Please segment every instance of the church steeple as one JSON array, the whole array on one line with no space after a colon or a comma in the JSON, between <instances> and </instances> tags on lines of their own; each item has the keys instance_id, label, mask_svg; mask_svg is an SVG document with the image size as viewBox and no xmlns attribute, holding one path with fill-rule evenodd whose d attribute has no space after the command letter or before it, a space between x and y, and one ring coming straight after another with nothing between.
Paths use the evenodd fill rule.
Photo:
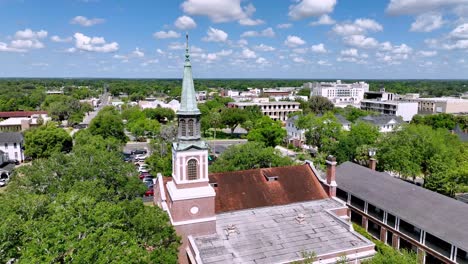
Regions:
<instances>
[{"instance_id":1,"label":"church steeple","mask_svg":"<svg viewBox=\"0 0 468 264\"><path fill-rule=\"evenodd\" d=\"M193 80L192 73L192 69L190 59L188 40L188 34L186 34L186 47L185 56L184 71L182 88L181 101L180 110L176 113L179 115L199 115L201 114L197 106L196 97Z\"/></svg>"}]
</instances>

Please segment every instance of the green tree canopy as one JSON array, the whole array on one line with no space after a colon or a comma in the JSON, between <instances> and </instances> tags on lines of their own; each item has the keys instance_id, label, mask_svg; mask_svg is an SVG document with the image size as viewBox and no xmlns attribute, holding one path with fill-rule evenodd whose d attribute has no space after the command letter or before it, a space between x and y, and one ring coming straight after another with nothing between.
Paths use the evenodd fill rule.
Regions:
<instances>
[{"instance_id":1,"label":"green tree canopy","mask_svg":"<svg viewBox=\"0 0 468 264\"><path fill-rule=\"evenodd\" d=\"M225 150L219 157L209 168L211 172L219 172L243 170L250 169L285 166L292 165L293 161L288 157L283 157L278 151L271 147L266 147L262 142L248 142L244 144L234 145Z\"/></svg>"},{"instance_id":2,"label":"green tree canopy","mask_svg":"<svg viewBox=\"0 0 468 264\"><path fill-rule=\"evenodd\" d=\"M332 112L328 112L321 116L316 116L313 114L308 114L300 117L296 122L297 127L301 129L305 129L306 144L318 147L320 151L328 153L335 149L335 145L337 144L337 139L341 136L342 126L338 121L338 120Z\"/></svg>"},{"instance_id":3,"label":"green tree canopy","mask_svg":"<svg viewBox=\"0 0 468 264\"><path fill-rule=\"evenodd\" d=\"M230 128L231 132L231 134L233 134L236 127L240 124L241 124L247 120L247 114L244 110L237 108L224 108L221 113L221 123Z\"/></svg>"},{"instance_id":4,"label":"green tree canopy","mask_svg":"<svg viewBox=\"0 0 468 264\"><path fill-rule=\"evenodd\" d=\"M112 137L122 142L127 142L127 137L124 131L124 125L120 114L115 108L111 106L106 106L108 107L103 108L91 122L89 128L91 135L99 135L106 139Z\"/></svg>"},{"instance_id":5,"label":"green tree canopy","mask_svg":"<svg viewBox=\"0 0 468 264\"><path fill-rule=\"evenodd\" d=\"M58 128L56 124L52 122L50 122L45 125L34 128L26 131L25 136L25 155L30 157L34 159L39 158L46 158L51 156L55 153L68 152L72 149L72 145L73 145L71 136L62 128Z\"/></svg>"},{"instance_id":6,"label":"green tree canopy","mask_svg":"<svg viewBox=\"0 0 468 264\"><path fill-rule=\"evenodd\" d=\"M339 138L339 142L336 148L335 153L336 157L339 162L352 161L359 161L356 158L358 154L362 154L363 150L360 148L363 146L369 147L375 145L378 138L380 134L378 127L368 123L364 122L358 122L351 126L350 132L343 132ZM366 152L366 150L363 151Z\"/></svg>"},{"instance_id":7,"label":"green tree canopy","mask_svg":"<svg viewBox=\"0 0 468 264\"><path fill-rule=\"evenodd\" d=\"M163 108L160 107L156 108L148 108L143 110L143 114L144 113L146 117L151 119L156 120L161 123L169 122L173 120L176 116L175 112L172 109L168 108Z\"/></svg>"},{"instance_id":8,"label":"green tree canopy","mask_svg":"<svg viewBox=\"0 0 468 264\"><path fill-rule=\"evenodd\" d=\"M325 97L319 96L311 96L305 105L305 109L303 109L304 113L307 113L322 114L327 112L333 110L334 106L332 102Z\"/></svg>"},{"instance_id":9,"label":"green tree canopy","mask_svg":"<svg viewBox=\"0 0 468 264\"><path fill-rule=\"evenodd\" d=\"M283 140L286 136L286 130L283 129L280 121L275 121L271 119L271 118L267 116L263 116L262 118L258 119L255 123L254 128L248 133L247 137L249 141L263 142L267 147L274 147L282 143Z\"/></svg>"}]
</instances>

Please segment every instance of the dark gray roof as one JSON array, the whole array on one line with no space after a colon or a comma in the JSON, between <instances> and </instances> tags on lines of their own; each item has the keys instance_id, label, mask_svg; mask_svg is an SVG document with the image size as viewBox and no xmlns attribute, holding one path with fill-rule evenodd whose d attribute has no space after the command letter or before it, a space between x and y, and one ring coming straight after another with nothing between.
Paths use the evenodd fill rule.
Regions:
<instances>
[{"instance_id":1,"label":"dark gray roof","mask_svg":"<svg viewBox=\"0 0 468 264\"><path fill-rule=\"evenodd\" d=\"M339 114L336 114L335 117L337 118L338 122L342 124L343 125L348 125L352 123L346 119L346 118Z\"/></svg>"},{"instance_id":2,"label":"dark gray roof","mask_svg":"<svg viewBox=\"0 0 468 264\"><path fill-rule=\"evenodd\" d=\"M383 125L387 124L393 119L398 124L403 123L403 121L401 117L400 116L382 115L373 116L375 115L369 115L367 116L366 116L358 118L359 121L362 121L371 123L375 125Z\"/></svg>"},{"instance_id":3,"label":"dark gray roof","mask_svg":"<svg viewBox=\"0 0 468 264\"><path fill-rule=\"evenodd\" d=\"M0 135L0 144L3 143L10 143L19 142L23 141L23 135L19 132L1 132Z\"/></svg>"},{"instance_id":4,"label":"dark gray roof","mask_svg":"<svg viewBox=\"0 0 468 264\"><path fill-rule=\"evenodd\" d=\"M458 124L457 124L454 130L454 133L458 135L458 136L462 142L468 142L468 133L464 132L460 127Z\"/></svg>"},{"instance_id":5,"label":"dark gray roof","mask_svg":"<svg viewBox=\"0 0 468 264\"><path fill-rule=\"evenodd\" d=\"M382 209L436 236L461 248L466 251L468 250L468 205L456 200L393 177L385 173L378 172L350 162L346 162L336 167L336 181L339 188L352 194L361 199L365 200Z\"/></svg>"}]
</instances>

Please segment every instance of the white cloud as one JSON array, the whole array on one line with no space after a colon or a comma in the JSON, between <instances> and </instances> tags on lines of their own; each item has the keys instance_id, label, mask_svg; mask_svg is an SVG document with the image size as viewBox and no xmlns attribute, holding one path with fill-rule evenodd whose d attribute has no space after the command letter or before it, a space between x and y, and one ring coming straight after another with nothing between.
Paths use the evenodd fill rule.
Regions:
<instances>
[{"instance_id":1,"label":"white cloud","mask_svg":"<svg viewBox=\"0 0 468 264\"><path fill-rule=\"evenodd\" d=\"M237 45L244 46L248 45L248 41L244 39L240 39L237 43L239 44Z\"/></svg>"},{"instance_id":2,"label":"white cloud","mask_svg":"<svg viewBox=\"0 0 468 264\"><path fill-rule=\"evenodd\" d=\"M316 63L323 66L331 66L332 64L325 60L320 60Z\"/></svg>"},{"instance_id":3,"label":"white cloud","mask_svg":"<svg viewBox=\"0 0 468 264\"><path fill-rule=\"evenodd\" d=\"M375 21L376 20L368 19L357 19L352 23L346 23L338 24L333 27L333 32L339 35L343 36L356 35L360 35L364 34L368 32L375 32L382 31L383 29L382 25Z\"/></svg>"},{"instance_id":4,"label":"white cloud","mask_svg":"<svg viewBox=\"0 0 468 264\"><path fill-rule=\"evenodd\" d=\"M293 62L300 63L305 63L306 61L304 58L300 57L294 57L293 60Z\"/></svg>"},{"instance_id":5,"label":"white cloud","mask_svg":"<svg viewBox=\"0 0 468 264\"><path fill-rule=\"evenodd\" d=\"M178 29L183 30L187 30L195 28L197 25L193 19L190 17L185 15L183 16L178 17L174 23L174 24Z\"/></svg>"},{"instance_id":6,"label":"white cloud","mask_svg":"<svg viewBox=\"0 0 468 264\"><path fill-rule=\"evenodd\" d=\"M377 40L371 37L367 37L363 35L353 35L349 36L343 38L344 41L347 45L355 47L368 49L377 47L379 44Z\"/></svg>"},{"instance_id":7,"label":"white cloud","mask_svg":"<svg viewBox=\"0 0 468 264\"><path fill-rule=\"evenodd\" d=\"M360 53L357 49L353 48L349 49L340 51L340 55L337 59L337 61L342 62L342 61L347 62L351 62L361 64L366 64L367 62L368 54L364 53Z\"/></svg>"},{"instance_id":8,"label":"white cloud","mask_svg":"<svg viewBox=\"0 0 468 264\"><path fill-rule=\"evenodd\" d=\"M152 35L156 38L159 39L178 38L180 37L180 33L170 30L168 31L162 31L156 32Z\"/></svg>"},{"instance_id":9,"label":"white cloud","mask_svg":"<svg viewBox=\"0 0 468 264\"><path fill-rule=\"evenodd\" d=\"M168 49L173 50L181 50L185 49L185 44L178 42L172 42L174 43L170 43L168 46Z\"/></svg>"},{"instance_id":10,"label":"white cloud","mask_svg":"<svg viewBox=\"0 0 468 264\"><path fill-rule=\"evenodd\" d=\"M247 59L253 59L257 58L257 56L255 52L247 48L244 48L241 54L241 57Z\"/></svg>"},{"instance_id":11,"label":"white cloud","mask_svg":"<svg viewBox=\"0 0 468 264\"><path fill-rule=\"evenodd\" d=\"M392 53L399 54L408 54L412 52L412 48L405 44L400 44L402 45L397 46L396 45L392 51Z\"/></svg>"},{"instance_id":12,"label":"white cloud","mask_svg":"<svg viewBox=\"0 0 468 264\"><path fill-rule=\"evenodd\" d=\"M104 19L100 18L94 18L88 19L87 17L81 16L76 16L69 22L72 24L77 24L82 26L89 27L98 24L104 23L105 21Z\"/></svg>"},{"instance_id":13,"label":"white cloud","mask_svg":"<svg viewBox=\"0 0 468 264\"><path fill-rule=\"evenodd\" d=\"M353 48L350 49L344 50L343 50L339 53L343 56L350 57L359 57L359 53L357 49Z\"/></svg>"},{"instance_id":14,"label":"white cloud","mask_svg":"<svg viewBox=\"0 0 468 264\"><path fill-rule=\"evenodd\" d=\"M256 61L257 64L261 64L263 65L268 64L268 62L265 58L261 57L259 57Z\"/></svg>"},{"instance_id":15,"label":"white cloud","mask_svg":"<svg viewBox=\"0 0 468 264\"><path fill-rule=\"evenodd\" d=\"M302 54L304 54L308 52L308 48L296 48L292 50L293 53Z\"/></svg>"},{"instance_id":16,"label":"white cloud","mask_svg":"<svg viewBox=\"0 0 468 264\"><path fill-rule=\"evenodd\" d=\"M292 19L297 20L313 16L319 16L325 14L331 13L336 5L336 0L301 0L296 4L289 6L289 12L288 14Z\"/></svg>"},{"instance_id":17,"label":"white cloud","mask_svg":"<svg viewBox=\"0 0 468 264\"><path fill-rule=\"evenodd\" d=\"M253 49L260 51L268 52L276 50L275 49L275 48L271 46L266 45L262 43L263 44L258 45L253 47Z\"/></svg>"},{"instance_id":18,"label":"white cloud","mask_svg":"<svg viewBox=\"0 0 468 264\"><path fill-rule=\"evenodd\" d=\"M35 32L30 29L26 29L21 31L21 30L16 32L14 36L15 39L41 39L47 37L48 33L47 31L43 30L42 30Z\"/></svg>"},{"instance_id":19,"label":"white cloud","mask_svg":"<svg viewBox=\"0 0 468 264\"><path fill-rule=\"evenodd\" d=\"M0 42L0 52L23 52L27 51L23 49L20 49L12 47L6 43L2 42Z\"/></svg>"},{"instance_id":20,"label":"white cloud","mask_svg":"<svg viewBox=\"0 0 468 264\"><path fill-rule=\"evenodd\" d=\"M280 29L284 29L291 28L293 25L290 23L286 23L282 24L278 24L276 27Z\"/></svg>"},{"instance_id":21,"label":"white cloud","mask_svg":"<svg viewBox=\"0 0 468 264\"><path fill-rule=\"evenodd\" d=\"M145 56L144 52L142 51L137 47L131 54L132 56L141 58Z\"/></svg>"},{"instance_id":22,"label":"white cloud","mask_svg":"<svg viewBox=\"0 0 468 264\"><path fill-rule=\"evenodd\" d=\"M36 63L31 63L31 66L38 67L46 67L50 65L47 63L42 62L38 62Z\"/></svg>"},{"instance_id":23,"label":"white cloud","mask_svg":"<svg viewBox=\"0 0 468 264\"><path fill-rule=\"evenodd\" d=\"M247 31L241 34L241 37L274 37L275 35L275 34L274 30L270 27L259 32L257 31Z\"/></svg>"},{"instance_id":24,"label":"white cloud","mask_svg":"<svg viewBox=\"0 0 468 264\"><path fill-rule=\"evenodd\" d=\"M164 51L158 48L156 51L158 54L164 55L166 53Z\"/></svg>"},{"instance_id":25,"label":"white cloud","mask_svg":"<svg viewBox=\"0 0 468 264\"><path fill-rule=\"evenodd\" d=\"M389 51L393 49L393 47L391 43L387 41L387 42L380 43L380 50L385 51Z\"/></svg>"},{"instance_id":26,"label":"white cloud","mask_svg":"<svg viewBox=\"0 0 468 264\"><path fill-rule=\"evenodd\" d=\"M311 46L310 50L315 53L327 53L327 51L324 44L323 43L319 43L321 44L313 45Z\"/></svg>"},{"instance_id":27,"label":"white cloud","mask_svg":"<svg viewBox=\"0 0 468 264\"><path fill-rule=\"evenodd\" d=\"M84 51L97 52L103 52L105 53L110 52L114 52L118 50L119 46L117 42L107 43L103 37L89 37L79 32L74 34L75 42L75 46L76 48Z\"/></svg>"},{"instance_id":28,"label":"white cloud","mask_svg":"<svg viewBox=\"0 0 468 264\"><path fill-rule=\"evenodd\" d=\"M435 13L427 13L417 17L416 19L411 25L410 31L417 32L430 32L434 30L439 29L445 22L443 19L441 14Z\"/></svg>"},{"instance_id":29,"label":"white cloud","mask_svg":"<svg viewBox=\"0 0 468 264\"><path fill-rule=\"evenodd\" d=\"M224 56L228 56L232 54L233 52L231 49L227 50L222 49L222 50L216 53L217 55L222 57Z\"/></svg>"},{"instance_id":30,"label":"white cloud","mask_svg":"<svg viewBox=\"0 0 468 264\"><path fill-rule=\"evenodd\" d=\"M317 21L316 21L309 23L310 26L327 25L332 25L336 23L336 21L332 19L329 15L325 14L321 16L320 17Z\"/></svg>"},{"instance_id":31,"label":"white cloud","mask_svg":"<svg viewBox=\"0 0 468 264\"><path fill-rule=\"evenodd\" d=\"M12 40L10 45L12 48L24 50L33 49L40 49L45 47L44 44L36 39L20 39L16 40Z\"/></svg>"},{"instance_id":32,"label":"white cloud","mask_svg":"<svg viewBox=\"0 0 468 264\"><path fill-rule=\"evenodd\" d=\"M242 25L248 25L246 26L257 25L265 22L259 19L255 19L251 18L251 17L256 10L252 4L248 4L247 6L241 7L241 0L218 0L214 1L210 0L186 0L181 6L184 12L191 15L200 15L209 17L214 23L218 23L234 21L238 21Z\"/></svg>"},{"instance_id":33,"label":"white cloud","mask_svg":"<svg viewBox=\"0 0 468 264\"><path fill-rule=\"evenodd\" d=\"M465 4L468 2L465 0L391 0L387 7L386 12L393 15L426 13L425 12L437 10L441 8L448 7L452 7L461 4Z\"/></svg>"},{"instance_id":34,"label":"white cloud","mask_svg":"<svg viewBox=\"0 0 468 264\"><path fill-rule=\"evenodd\" d=\"M450 32L450 37L460 39L468 39L468 23L466 23L461 25L460 25Z\"/></svg>"},{"instance_id":35,"label":"white cloud","mask_svg":"<svg viewBox=\"0 0 468 264\"><path fill-rule=\"evenodd\" d=\"M463 39L465 40L458 40L455 42L451 44L445 44L442 46L443 48L448 50L461 49L468 49L468 39Z\"/></svg>"},{"instance_id":36,"label":"white cloud","mask_svg":"<svg viewBox=\"0 0 468 264\"><path fill-rule=\"evenodd\" d=\"M141 66L145 67L151 64L155 64L159 62L159 60L157 59L150 59L152 60L148 60L142 63L141 62Z\"/></svg>"},{"instance_id":37,"label":"white cloud","mask_svg":"<svg viewBox=\"0 0 468 264\"><path fill-rule=\"evenodd\" d=\"M51 41L60 43L71 42L72 40L72 38L71 37L61 38L59 36L55 35L50 38L51 40Z\"/></svg>"},{"instance_id":38,"label":"white cloud","mask_svg":"<svg viewBox=\"0 0 468 264\"><path fill-rule=\"evenodd\" d=\"M422 51L424 50L420 51L417 53L419 56L426 57L432 57L437 55L437 51Z\"/></svg>"},{"instance_id":39,"label":"white cloud","mask_svg":"<svg viewBox=\"0 0 468 264\"><path fill-rule=\"evenodd\" d=\"M207 36L202 39L202 40L212 42L226 42L228 38L228 34L222 30L211 27L210 27L207 32Z\"/></svg>"},{"instance_id":40,"label":"white cloud","mask_svg":"<svg viewBox=\"0 0 468 264\"><path fill-rule=\"evenodd\" d=\"M297 47L305 44L306 42L299 37L297 36L291 35L290 34L284 42L285 45L289 47Z\"/></svg>"}]
</instances>

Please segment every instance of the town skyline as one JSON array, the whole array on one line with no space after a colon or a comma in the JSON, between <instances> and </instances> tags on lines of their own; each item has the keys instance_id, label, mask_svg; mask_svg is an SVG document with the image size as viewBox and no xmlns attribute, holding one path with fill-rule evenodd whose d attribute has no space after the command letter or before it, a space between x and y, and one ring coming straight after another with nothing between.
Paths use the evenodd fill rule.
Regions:
<instances>
[{"instance_id":1,"label":"town skyline","mask_svg":"<svg viewBox=\"0 0 468 264\"><path fill-rule=\"evenodd\" d=\"M138 4L124 3L115 4L102 1L48 1L44 3L8 0L0 2L0 14L7 21L0 26L0 58L5 64L0 69L0 77L115 78L180 78L180 68L183 63L184 35L187 31L190 36L190 48L195 78L241 79L246 78L277 79L436 79L463 79L468 68L468 62L465 58L468 50L467 1L416 1L396 0L353 3L332 0L318 1L303 0L269 4L264 1L225 0L214 3L205 0L169 1L155 4L147 0Z\"/></svg>"}]
</instances>

